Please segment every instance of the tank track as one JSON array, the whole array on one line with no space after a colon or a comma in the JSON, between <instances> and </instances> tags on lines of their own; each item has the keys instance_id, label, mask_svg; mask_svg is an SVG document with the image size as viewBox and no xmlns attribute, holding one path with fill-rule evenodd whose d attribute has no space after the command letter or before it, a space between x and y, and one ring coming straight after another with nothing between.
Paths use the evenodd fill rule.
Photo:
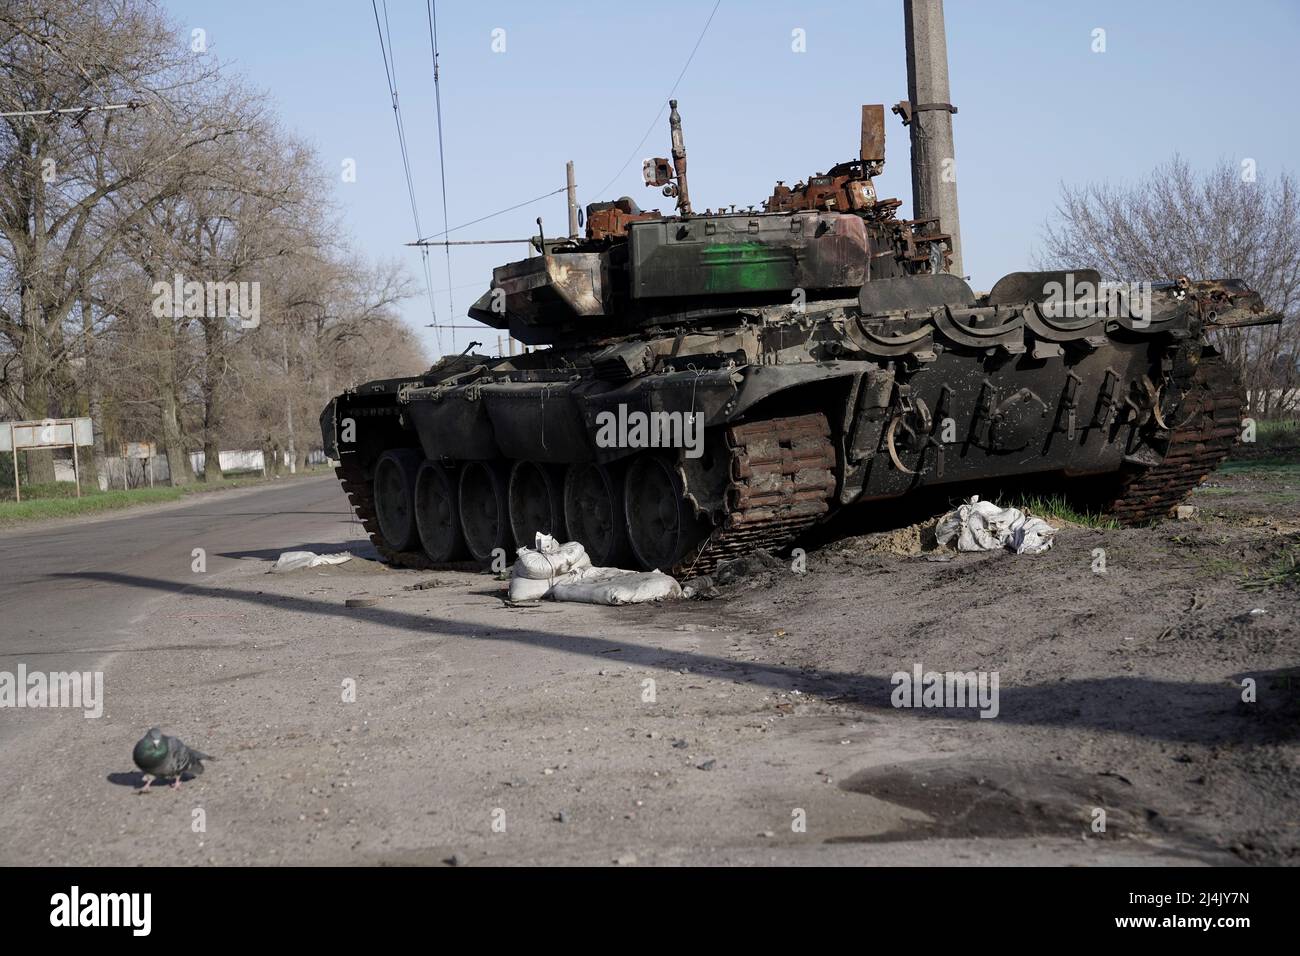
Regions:
<instances>
[{"instance_id":1,"label":"tank track","mask_svg":"<svg viewBox=\"0 0 1300 956\"><path fill-rule=\"evenodd\" d=\"M1131 526L1149 523L1168 515L1192 493L1227 456L1240 434L1244 396L1230 369L1217 353L1207 352L1197 365L1182 403L1174 415L1181 423L1173 427L1162 462L1125 477L1118 494L1106 510L1122 524Z\"/></svg>"},{"instance_id":2,"label":"tank track","mask_svg":"<svg viewBox=\"0 0 1300 956\"><path fill-rule=\"evenodd\" d=\"M373 483L366 480L360 467L342 463L335 471L358 519L367 533L372 544L384 562L393 566L423 570L433 569L436 565L421 551L397 551L389 547L381 533L373 501Z\"/></svg>"},{"instance_id":3,"label":"tank track","mask_svg":"<svg viewBox=\"0 0 1300 956\"><path fill-rule=\"evenodd\" d=\"M726 440L731 455L729 484L726 490L724 518L694 554L673 569L681 573L704 574L720 562L759 548L776 550L790 543L829 511L829 501L835 490L835 452L825 415L811 415L756 421L727 427ZM397 551L388 546L381 533L373 502L373 486L359 467L345 464L334 469L357 517L383 561L393 566L426 570L437 567L422 551Z\"/></svg>"},{"instance_id":4,"label":"tank track","mask_svg":"<svg viewBox=\"0 0 1300 956\"><path fill-rule=\"evenodd\" d=\"M700 546L671 570L681 575L706 574L720 563L758 549L781 550L827 515L835 488L836 454L826 418L822 413L733 424L726 429L726 442L730 455L730 479L725 493L723 517ZM1105 510L1125 526L1146 524L1168 516L1228 456L1240 433L1244 399L1240 387L1221 357L1209 351L1197 364L1180 407L1174 414L1181 421L1172 430L1161 462L1126 476ZM344 464L334 469L357 517L383 562L399 567L427 570L437 567L422 551L397 551L388 546L381 533L373 504L372 485L358 466Z\"/></svg>"},{"instance_id":5,"label":"tank track","mask_svg":"<svg viewBox=\"0 0 1300 956\"><path fill-rule=\"evenodd\" d=\"M774 551L784 547L828 513L835 488L836 453L827 420L821 413L763 420L728 426L725 437L731 454L730 481L726 490L724 517L692 557L684 560L673 570L686 575L707 573L723 561L760 548Z\"/></svg>"}]
</instances>

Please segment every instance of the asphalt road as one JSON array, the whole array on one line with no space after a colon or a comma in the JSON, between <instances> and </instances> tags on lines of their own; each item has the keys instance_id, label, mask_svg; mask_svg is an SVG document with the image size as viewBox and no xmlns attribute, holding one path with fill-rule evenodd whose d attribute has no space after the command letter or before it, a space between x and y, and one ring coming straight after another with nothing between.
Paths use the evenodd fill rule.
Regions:
<instances>
[{"instance_id":1,"label":"asphalt road","mask_svg":"<svg viewBox=\"0 0 1300 956\"><path fill-rule=\"evenodd\" d=\"M0 671L14 672L19 661L46 671L92 670L107 653L127 647L144 617L199 582L193 550L203 548L207 582L243 559L272 557L285 550L339 550L339 544L318 543L322 529L331 529L337 542L339 524L355 525L345 497L333 476L289 479L281 486L262 486L198 496L183 502L117 512L93 520L73 519L0 533ZM149 591L120 586L112 576L131 576L156 582ZM0 741L13 730L10 722L0 721Z\"/></svg>"}]
</instances>

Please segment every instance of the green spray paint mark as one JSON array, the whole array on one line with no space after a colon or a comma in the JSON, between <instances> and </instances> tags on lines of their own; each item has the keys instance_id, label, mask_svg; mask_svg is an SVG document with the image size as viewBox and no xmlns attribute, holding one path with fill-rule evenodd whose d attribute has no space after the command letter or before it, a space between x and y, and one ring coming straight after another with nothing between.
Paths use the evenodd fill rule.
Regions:
<instances>
[{"instance_id":1,"label":"green spray paint mark","mask_svg":"<svg viewBox=\"0 0 1300 956\"><path fill-rule=\"evenodd\" d=\"M793 262L789 250L774 249L771 245L758 242L738 243L717 243L706 246L700 254L700 264L706 271L706 287L709 292L748 291L761 291L793 288Z\"/></svg>"}]
</instances>

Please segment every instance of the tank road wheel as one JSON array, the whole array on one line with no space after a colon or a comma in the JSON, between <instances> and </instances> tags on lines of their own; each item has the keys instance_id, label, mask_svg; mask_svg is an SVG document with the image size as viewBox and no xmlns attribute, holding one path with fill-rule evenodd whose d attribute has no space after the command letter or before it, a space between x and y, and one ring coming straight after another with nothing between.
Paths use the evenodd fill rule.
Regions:
<instances>
[{"instance_id":1,"label":"tank road wheel","mask_svg":"<svg viewBox=\"0 0 1300 956\"><path fill-rule=\"evenodd\" d=\"M579 463L568 466L564 483L564 511L569 537L583 544L593 564L597 566L617 566L626 553L626 538L624 529L622 484L615 470L609 466L592 463Z\"/></svg>"},{"instance_id":2,"label":"tank road wheel","mask_svg":"<svg viewBox=\"0 0 1300 956\"><path fill-rule=\"evenodd\" d=\"M510 524L516 544L522 547L532 547L537 533L549 534L563 541L565 537L562 484L546 464L530 461L518 461L512 466L508 487Z\"/></svg>"},{"instance_id":3,"label":"tank road wheel","mask_svg":"<svg viewBox=\"0 0 1300 956\"><path fill-rule=\"evenodd\" d=\"M420 452L410 449L393 449L384 453L379 459L374 472L374 506L381 534L387 546L396 551L406 551L418 547L418 535L413 498L416 474L421 460Z\"/></svg>"},{"instance_id":4,"label":"tank road wheel","mask_svg":"<svg viewBox=\"0 0 1300 956\"><path fill-rule=\"evenodd\" d=\"M669 457L657 454L642 454L637 456L627 470L624 482L624 515L628 540L635 558L644 570L670 570L699 545L707 533L707 525L698 520L690 503L685 497L682 481Z\"/></svg>"},{"instance_id":5,"label":"tank road wheel","mask_svg":"<svg viewBox=\"0 0 1300 956\"><path fill-rule=\"evenodd\" d=\"M426 555L435 563L445 563L458 559L464 551L464 541L461 530L455 471L437 462L425 460L417 473L414 493L415 513L420 542Z\"/></svg>"},{"instance_id":6,"label":"tank road wheel","mask_svg":"<svg viewBox=\"0 0 1300 956\"><path fill-rule=\"evenodd\" d=\"M495 462L471 461L465 464L460 475L458 497L462 532L467 547L473 559L485 563L492 560L494 549L501 548L508 553L513 549L508 517L507 482L501 466Z\"/></svg>"}]
</instances>

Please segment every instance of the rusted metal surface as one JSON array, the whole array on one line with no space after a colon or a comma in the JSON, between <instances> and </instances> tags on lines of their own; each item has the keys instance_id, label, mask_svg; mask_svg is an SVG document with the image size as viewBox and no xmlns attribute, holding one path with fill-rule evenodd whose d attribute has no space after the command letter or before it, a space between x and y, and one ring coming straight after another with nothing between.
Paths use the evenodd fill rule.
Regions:
<instances>
[{"instance_id":1,"label":"rusted metal surface","mask_svg":"<svg viewBox=\"0 0 1300 956\"><path fill-rule=\"evenodd\" d=\"M690 202L687 175L687 158L680 116L677 109L677 100L670 100L670 131L672 147L671 154L676 183L673 194L677 200L677 209L682 216L690 216L692 211Z\"/></svg>"},{"instance_id":2,"label":"rusted metal surface","mask_svg":"<svg viewBox=\"0 0 1300 956\"><path fill-rule=\"evenodd\" d=\"M721 561L758 548L777 550L787 545L828 513L835 488L836 455L827 418L820 413L730 426L726 433L731 479L725 492L726 514L697 551L683 558L676 572L697 575L711 570Z\"/></svg>"},{"instance_id":3,"label":"rusted metal surface","mask_svg":"<svg viewBox=\"0 0 1300 956\"><path fill-rule=\"evenodd\" d=\"M1213 280L1192 280L1182 277L1177 283L1180 288L1184 288L1196 304L1200 316L1207 325L1217 328L1238 328L1248 326L1279 324L1283 319L1282 313L1268 310L1257 292L1250 289L1239 279Z\"/></svg>"},{"instance_id":4,"label":"rusted metal surface","mask_svg":"<svg viewBox=\"0 0 1300 956\"><path fill-rule=\"evenodd\" d=\"M1199 361L1181 404L1171 412L1179 423L1168 436L1165 449L1157 464L1130 476L1107 509L1124 524L1142 524L1167 516L1225 459L1240 436L1242 417L1242 392L1226 364L1217 356L1208 356Z\"/></svg>"},{"instance_id":5,"label":"rusted metal surface","mask_svg":"<svg viewBox=\"0 0 1300 956\"><path fill-rule=\"evenodd\" d=\"M586 221L586 235L589 240L600 241L626 237L628 228L632 222L652 220L662 218L658 209L645 212L640 211L632 201L625 198L613 202L589 205Z\"/></svg>"},{"instance_id":6,"label":"rusted metal surface","mask_svg":"<svg viewBox=\"0 0 1300 956\"><path fill-rule=\"evenodd\" d=\"M862 106L860 158L864 164L883 164L885 159L884 105L874 104Z\"/></svg>"},{"instance_id":7,"label":"rusted metal surface","mask_svg":"<svg viewBox=\"0 0 1300 956\"><path fill-rule=\"evenodd\" d=\"M859 173L837 173L833 170L830 174L816 173L805 182L801 181L789 188L779 181L764 206L766 212L792 212L806 210L818 210L848 212L872 212L877 205L877 197L871 180Z\"/></svg>"}]
</instances>

